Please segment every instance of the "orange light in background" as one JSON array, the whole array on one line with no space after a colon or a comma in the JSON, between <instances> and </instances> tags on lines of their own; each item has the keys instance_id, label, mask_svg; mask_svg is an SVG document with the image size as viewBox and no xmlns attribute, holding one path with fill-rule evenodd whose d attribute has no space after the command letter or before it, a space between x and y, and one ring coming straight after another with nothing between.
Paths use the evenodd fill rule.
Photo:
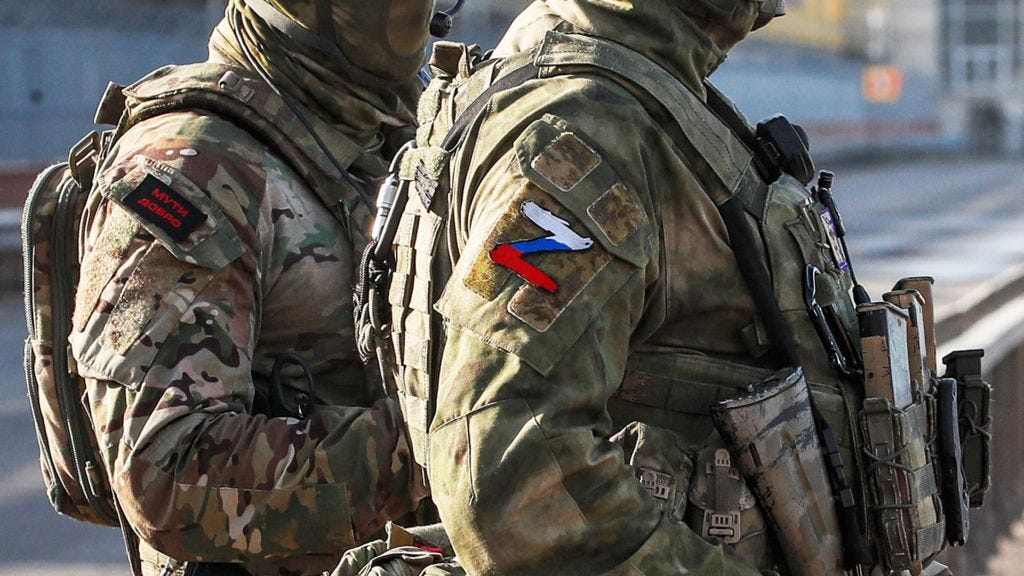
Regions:
<instances>
[{"instance_id":1,"label":"orange light in background","mask_svg":"<svg viewBox=\"0 0 1024 576\"><path fill-rule=\"evenodd\" d=\"M904 83L904 74L899 67L885 65L878 65L865 68L862 77L862 94L865 101L874 104L891 104L899 101L903 95Z\"/></svg>"}]
</instances>

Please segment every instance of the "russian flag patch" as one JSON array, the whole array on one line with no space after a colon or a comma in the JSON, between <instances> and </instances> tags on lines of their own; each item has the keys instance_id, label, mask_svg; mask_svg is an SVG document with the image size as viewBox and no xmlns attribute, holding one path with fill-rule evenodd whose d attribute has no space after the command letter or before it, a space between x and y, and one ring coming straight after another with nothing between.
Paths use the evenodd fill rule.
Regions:
<instances>
[{"instance_id":1,"label":"russian flag patch","mask_svg":"<svg viewBox=\"0 0 1024 576\"><path fill-rule=\"evenodd\" d=\"M558 284L547 274L534 265L524 259L525 255L546 252L576 252L586 250L593 246L593 239L579 235L572 230L568 222L559 218L533 201L527 201L522 204L522 212L528 220L550 234L533 239L501 244L494 247L489 254L493 262L512 271L534 286L553 294L559 290Z\"/></svg>"}]
</instances>

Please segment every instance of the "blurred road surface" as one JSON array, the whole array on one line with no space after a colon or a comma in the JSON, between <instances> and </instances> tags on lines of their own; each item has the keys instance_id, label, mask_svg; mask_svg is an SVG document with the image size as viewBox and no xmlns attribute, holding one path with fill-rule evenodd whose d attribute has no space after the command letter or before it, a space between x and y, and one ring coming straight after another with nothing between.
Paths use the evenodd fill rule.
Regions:
<instances>
[{"instance_id":1,"label":"blurred road surface","mask_svg":"<svg viewBox=\"0 0 1024 576\"><path fill-rule=\"evenodd\" d=\"M43 490L38 461L38 451L30 410L25 394L24 375L21 358L26 333L23 308L18 294L0 297L0 452L4 461L0 467L0 574L7 576L81 575L88 576L128 574L127 566L118 530L90 525L59 516L51 508Z\"/></svg>"},{"instance_id":2,"label":"blurred road surface","mask_svg":"<svg viewBox=\"0 0 1024 576\"><path fill-rule=\"evenodd\" d=\"M886 163L836 168L835 197L847 227L849 247L858 277L876 300L901 277L923 275L935 276L936 299L940 314L984 283L1024 263L1024 189L1020 177L1024 168L1024 160L930 158L901 162L893 159Z\"/></svg>"},{"instance_id":3,"label":"blurred road surface","mask_svg":"<svg viewBox=\"0 0 1024 576\"><path fill-rule=\"evenodd\" d=\"M964 296L984 282L1024 262L1024 188L1018 176L1024 172L1024 160L960 160L947 158L837 167L836 196L849 230L849 245L858 274L876 299L901 276L928 274L937 278L937 299L948 302ZM4 454L0 482L0 574L7 576L127 574L118 531L85 525L53 514L43 494L37 464L37 450L24 388L20 356L24 337L23 314L18 294L0 298L0 454ZM1018 576L1024 553L1024 525L1001 548L1004 552L991 563L991 576Z\"/></svg>"}]
</instances>

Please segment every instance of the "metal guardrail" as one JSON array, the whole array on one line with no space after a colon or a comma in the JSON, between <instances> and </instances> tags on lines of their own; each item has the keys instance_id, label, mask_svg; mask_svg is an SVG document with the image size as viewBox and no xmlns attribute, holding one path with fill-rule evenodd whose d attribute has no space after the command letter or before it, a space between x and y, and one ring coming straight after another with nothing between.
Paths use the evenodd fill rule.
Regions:
<instances>
[{"instance_id":1,"label":"metal guardrail","mask_svg":"<svg viewBox=\"0 0 1024 576\"><path fill-rule=\"evenodd\" d=\"M983 362L986 378L993 386L992 488L982 509L972 511L970 537L967 546L948 550L945 554L946 561L958 576L986 574L988 561L999 551L999 542L1013 537L1013 525L1021 520L1024 510L1024 458L1024 435L1021 424L1024 413L1024 355L1024 265L1011 269L980 287L937 322L940 358L950 351L958 349L984 348L986 352Z\"/></svg>"}]
</instances>

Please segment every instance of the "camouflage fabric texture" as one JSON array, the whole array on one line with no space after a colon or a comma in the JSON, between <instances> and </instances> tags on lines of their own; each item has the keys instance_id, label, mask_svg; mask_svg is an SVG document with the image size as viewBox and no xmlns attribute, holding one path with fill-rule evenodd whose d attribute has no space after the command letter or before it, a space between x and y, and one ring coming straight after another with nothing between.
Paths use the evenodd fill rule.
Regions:
<instances>
[{"instance_id":1,"label":"camouflage fabric texture","mask_svg":"<svg viewBox=\"0 0 1024 576\"><path fill-rule=\"evenodd\" d=\"M691 7L708 3L665 0L617 2L552 0L534 3L517 20L495 53L506 61L473 74L468 52L453 66L447 46L435 52L435 65L441 74L421 100L419 148L404 161L431 173L431 159L455 115L497 77L528 61L541 67L540 77L500 93L450 159L451 198L412 193L396 239L398 261L391 296L397 362L413 444L426 461L433 495L460 562L470 574L653 574L750 575L788 570L751 494L737 487L735 510L749 531L738 545L707 536L702 507L713 509L704 463L713 462L715 434L709 407L766 378L776 368L765 332L740 272L716 204L735 196L753 200L748 209L761 231L782 309L796 335L798 351L817 405L839 435L852 485L857 486L857 447L850 423L861 398L831 370L801 301L802 270L812 262L825 272L819 295L823 304L834 304L848 326L853 320L848 274L834 262L809 192L789 177L769 187L754 172L749 151L706 110L704 79L720 64L731 39L720 45L701 27L731 24L690 18ZM611 437L632 422L640 422L646 442ZM752 27L756 9L729 13ZM425 325L432 295L440 323ZM641 468L665 468L647 484ZM657 101L647 90L669 94Z\"/></svg>"},{"instance_id":2,"label":"camouflage fabric texture","mask_svg":"<svg viewBox=\"0 0 1024 576\"><path fill-rule=\"evenodd\" d=\"M302 0L268 0L271 6L304 28L316 33L334 54L296 40L265 22L245 0L230 0L226 17L214 31L210 43L211 54L244 67L248 66L243 47L250 52L290 96L365 149L373 149L382 145L389 132L414 123L416 102L423 88L417 73L422 64L427 41L429 20L432 15L433 0L375 0L371 2Z\"/></svg>"},{"instance_id":3,"label":"camouflage fabric texture","mask_svg":"<svg viewBox=\"0 0 1024 576\"><path fill-rule=\"evenodd\" d=\"M268 144L216 114L197 111L159 114L137 123L121 135L101 166L86 209L82 263L71 340L78 371L85 379L94 429L117 496L131 526L143 541L143 557L164 559L144 565L147 572L158 573L165 559L240 563L253 574L314 574L333 568L344 551L375 536L387 521L412 511L423 494L423 484L410 458L396 403L377 397L378 386L358 361L353 337L352 294L356 256L364 243L369 213L338 196L315 190ZM253 413L266 401L273 362L282 353L294 353L308 364L315 384L316 412L302 420ZM282 369L283 392L288 400L309 392L304 371L293 365ZM387 165L377 150L353 161L365 169ZM343 134L325 133L325 138L345 142Z\"/></svg>"}]
</instances>

